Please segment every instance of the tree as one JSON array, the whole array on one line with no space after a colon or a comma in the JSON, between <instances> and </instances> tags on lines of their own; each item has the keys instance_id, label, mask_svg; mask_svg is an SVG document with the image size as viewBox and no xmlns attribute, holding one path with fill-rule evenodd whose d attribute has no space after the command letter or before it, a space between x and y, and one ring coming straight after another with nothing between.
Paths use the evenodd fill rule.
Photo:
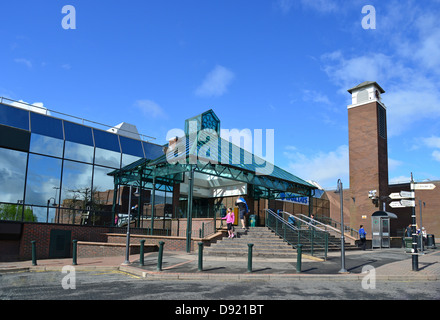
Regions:
<instances>
[{"instance_id":1,"label":"tree","mask_svg":"<svg viewBox=\"0 0 440 320\"><path fill-rule=\"evenodd\" d=\"M13 204L1 204L0 207L0 220L19 221L21 221L22 215L23 205ZM24 221L31 222L35 222L37 221L37 217L33 214L33 211L31 207L25 207L24 210Z\"/></svg>"}]
</instances>

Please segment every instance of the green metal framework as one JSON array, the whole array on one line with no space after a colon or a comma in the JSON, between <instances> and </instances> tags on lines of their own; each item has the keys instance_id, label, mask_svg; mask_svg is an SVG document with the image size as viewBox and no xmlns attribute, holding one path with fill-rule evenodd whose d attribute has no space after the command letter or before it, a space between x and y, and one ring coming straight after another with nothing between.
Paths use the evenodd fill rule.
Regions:
<instances>
[{"instance_id":1,"label":"green metal framework","mask_svg":"<svg viewBox=\"0 0 440 320\"><path fill-rule=\"evenodd\" d=\"M163 155L153 160L141 159L119 170L114 171L108 174L114 177L115 195L119 186L124 185L131 185L152 190L152 214L154 218L154 195L156 190L172 192L175 184L184 182L186 172L189 182L188 203L188 213L192 212L192 198L195 172L249 184L249 195L256 199L280 199L286 195L313 197L315 186L280 168L220 137L220 122L213 111L209 111L185 121L185 135L179 138L172 144L165 146ZM191 214L188 214L188 229L191 230ZM187 234L188 246L191 235ZM114 210L116 203L116 197L114 197Z\"/></svg>"}]
</instances>

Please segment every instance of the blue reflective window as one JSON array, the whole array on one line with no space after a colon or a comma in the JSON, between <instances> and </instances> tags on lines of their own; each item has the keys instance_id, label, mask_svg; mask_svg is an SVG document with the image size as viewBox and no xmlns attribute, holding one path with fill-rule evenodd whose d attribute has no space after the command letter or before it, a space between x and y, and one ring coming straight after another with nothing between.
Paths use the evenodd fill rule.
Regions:
<instances>
[{"instance_id":1,"label":"blue reflective window","mask_svg":"<svg viewBox=\"0 0 440 320\"><path fill-rule=\"evenodd\" d=\"M145 158L152 160L156 159L164 154L163 151L163 147L159 145L153 144L147 142L143 142L144 150L145 154Z\"/></svg>"},{"instance_id":2,"label":"blue reflective window","mask_svg":"<svg viewBox=\"0 0 440 320\"><path fill-rule=\"evenodd\" d=\"M44 135L32 133L30 143L30 152L48 155L58 157L62 157L63 153L64 142L62 139L58 139Z\"/></svg>"},{"instance_id":3,"label":"blue reflective window","mask_svg":"<svg viewBox=\"0 0 440 320\"><path fill-rule=\"evenodd\" d=\"M118 137L116 134L114 134L104 131L96 129L93 129L93 132L95 140L95 144L97 148L100 148L109 150L117 152L121 152L120 149Z\"/></svg>"},{"instance_id":4,"label":"blue reflective window","mask_svg":"<svg viewBox=\"0 0 440 320\"><path fill-rule=\"evenodd\" d=\"M120 168L121 158L121 153L112 151L106 149L102 149L97 147L96 149L95 147L95 164L115 168Z\"/></svg>"},{"instance_id":5,"label":"blue reflective window","mask_svg":"<svg viewBox=\"0 0 440 320\"><path fill-rule=\"evenodd\" d=\"M61 194L61 207L69 207L71 206L81 208L85 208L90 198L91 194L92 169L92 165L64 160Z\"/></svg>"},{"instance_id":6,"label":"blue reflective window","mask_svg":"<svg viewBox=\"0 0 440 320\"><path fill-rule=\"evenodd\" d=\"M143 149L142 146L141 141L132 139L126 137L120 136L121 146L123 154L127 154L139 157L144 157Z\"/></svg>"},{"instance_id":7,"label":"blue reflective window","mask_svg":"<svg viewBox=\"0 0 440 320\"><path fill-rule=\"evenodd\" d=\"M26 130L29 130L29 111L17 108L7 106L3 104L0 104L0 124L18 128Z\"/></svg>"},{"instance_id":8,"label":"blue reflective window","mask_svg":"<svg viewBox=\"0 0 440 320\"><path fill-rule=\"evenodd\" d=\"M39 205L46 206L49 199L53 204L53 199L58 196L57 191L60 186L62 160L50 157L32 154L30 154L29 159L27 179L26 188L25 203L29 205ZM46 217L43 215L42 217L38 217L38 221L45 221ZM58 199L56 199L55 203L58 203Z\"/></svg>"},{"instance_id":9,"label":"blue reflective window","mask_svg":"<svg viewBox=\"0 0 440 320\"><path fill-rule=\"evenodd\" d=\"M23 200L23 196L25 180L27 153L1 148L0 149L0 202L18 203L19 200ZM20 220L21 218L21 210L20 212Z\"/></svg>"},{"instance_id":10,"label":"blue reflective window","mask_svg":"<svg viewBox=\"0 0 440 320\"><path fill-rule=\"evenodd\" d=\"M62 120L43 115L36 113L31 112L31 132L55 138L62 139L64 138L63 131Z\"/></svg>"},{"instance_id":11,"label":"blue reflective window","mask_svg":"<svg viewBox=\"0 0 440 320\"><path fill-rule=\"evenodd\" d=\"M91 146L94 146L92 133L92 129L89 127L84 126L74 123L66 121L64 121L65 138L66 140L74 142Z\"/></svg>"},{"instance_id":12,"label":"blue reflective window","mask_svg":"<svg viewBox=\"0 0 440 320\"><path fill-rule=\"evenodd\" d=\"M73 142L69 141L65 141L65 149L64 158L73 160L82 161L90 163L93 163L94 149L94 147L87 145Z\"/></svg>"}]
</instances>

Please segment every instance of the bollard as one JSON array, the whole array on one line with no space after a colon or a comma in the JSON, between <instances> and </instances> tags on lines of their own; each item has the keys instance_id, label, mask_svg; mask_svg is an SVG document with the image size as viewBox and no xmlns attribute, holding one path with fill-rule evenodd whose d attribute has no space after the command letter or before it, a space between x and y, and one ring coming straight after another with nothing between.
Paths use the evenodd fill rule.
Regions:
<instances>
[{"instance_id":1,"label":"bollard","mask_svg":"<svg viewBox=\"0 0 440 320\"><path fill-rule=\"evenodd\" d=\"M203 244L204 243L200 242L198 244L198 270L199 272L203 271Z\"/></svg>"},{"instance_id":2,"label":"bollard","mask_svg":"<svg viewBox=\"0 0 440 320\"><path fill-rule=\"evenodd\" d=\"M71 241L73 242L73 258L72 265L77 265L77 243L78 241L76 240Z\"/></svg>"},{"instance_id":3,"label":"bollard","mask_svg":"<svg viewBox=\"0 0 440 320\"><path fill-rule=\"evenodd\" d=\"M301 272L301 267L302 251L302 244L298 244L297 247L297 263L296 270L297 272Z\"/></svg>"},{"instance_id":4,"label":"bollard","mask_svg":"<svg viewBox=\"0 0 440 320\"><path fill-rule=\"evenodd\" d=\"M164 242L162 241L160 241L159 244L159 252L158 256L157 271L162 271L162 267L163 253Z\"/></svg>"},{"instance_id":5,"label":"bollard","mask_svg":"<svg viewBox=\"0 0 440 320\"><path fill-rule=\"evenodd\" d=\"M144 266L144 248L145 240L140 240L140 266Z\"/></svg>"},{"instance_id":6,"label":"bollard","mask_svg":"<svg viewBox=\"0 0 440 320\"><path fill-rule=\"evenodd\" d=\"M36 252L36 241L31 241L32 247L32 265L35 266L37 265Z\"/></svg>"},{"instance_id":7,"label":"bollard","mask_svg":"<svg viewBox=\"0 0 440 320\"><path fill-rule=\"evenodd\" d=\"M248 245L248 261L247 272L251 273L252 271L252 249L253 245L254 244L250 243Z\"/></svg>"}]
</instances>

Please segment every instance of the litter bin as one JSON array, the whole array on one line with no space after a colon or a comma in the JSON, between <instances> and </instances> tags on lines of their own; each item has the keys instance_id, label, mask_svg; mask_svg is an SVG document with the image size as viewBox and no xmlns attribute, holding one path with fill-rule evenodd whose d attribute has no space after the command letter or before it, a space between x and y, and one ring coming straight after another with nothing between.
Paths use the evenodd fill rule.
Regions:
<instances>
[{"instance_id":1,"label":"litter bin","mask_svg":"<svg viewBox=\"0 0 440 320\"><path fill-rule=\"evenodd\" d=\"M436 248L435 243L435 238L433 234L428 234L427 237L427 248L431 249L435 249Z\"/></svg>"},{"instance_id":2,"label":"litter bin","mask_svg":"<svg viewBox=\"0 0 440 320\"><path fill-rule=\"evenodd\" d=\"M405 237L404 240L404 244L405 252L407 253L411 253L412 251L412 237Z\"/></svg>"},{"instance_id":3,"label":"litter bin","mask_svg":"<svg viewBox=\"0 0 440 320\"><path fill-rule=\"evenodd\" d=\"M250 227L255 227L257 222L257 216L255 214L251 214L253 215L250 215L249 221L250 223Z\"/></svg>"}]
</instances>

